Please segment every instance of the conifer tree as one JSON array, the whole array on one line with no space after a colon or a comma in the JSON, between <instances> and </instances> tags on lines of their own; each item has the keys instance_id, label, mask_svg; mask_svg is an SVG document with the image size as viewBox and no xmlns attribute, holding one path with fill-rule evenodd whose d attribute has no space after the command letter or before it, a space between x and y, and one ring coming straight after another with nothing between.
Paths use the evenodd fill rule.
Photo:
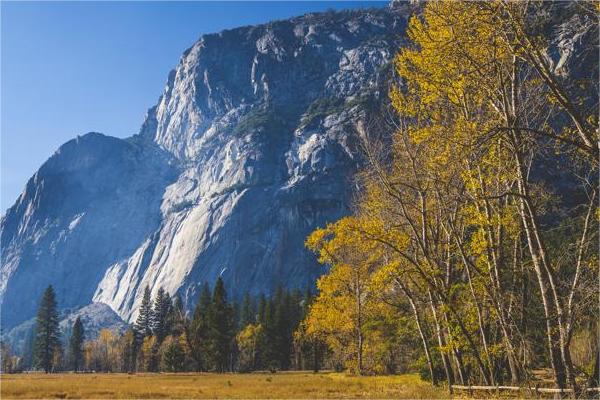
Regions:
<instances>
[{"instance_id":1,"label":"conifer tree","mask_svg":"<svg viewBox=\"0 0 600 400\"><path fill-rule=\"evenodd\" d=\"M207 370L207 358L209 338L208 335L208 314L211 307L211 297L209 283L204 283L198 302L194 311L193 318L190 324L187 335L188 342L192 359L195 361L197 371Z\"/></svg>"},{"instance_id":2,"label":"conifer tree","mask_svg":"<svg viewBox=\"0 0 600 400\"><path fill-rule=\"evenodd\" d=\"M267 302L265 294L261 294L259 299L258 302L257 319L259 323L264 325L266 318L266 314Z\"/></svg>"},{"instance_id":3,"label":"conifer tree","mask_svg":"<svg viewBox=\"0 0 600 400\"><path fill-rule=\"evenodd\" d=\"M162 368L169 372L181 372L184 368L185 358L185 354L183 348L179 342L178 338L169 337L165 342L163 346L165 347L162 356Z\"/></svg>"},{"instance_id":4,"label":"conifer tree","mask_svg":"<svg viewBox=\"0 0 600 400\"><path fill-rule=\"evenodd\" d=\"M187 326L188 321L187 321L185 309L181 297L177 294L174 299L173 304L170 310L168 319L170 328L170 333L174 336L180 336L186 332Z\"/></svg>"},{"instance_id":5,"label":"conifer tree","mask_svg":"<svg viewBox=\"0 0 600 400\"><path fill-rule=\"evenodd\" d=\"M241 306L240 315L240 321L239 326L241 330L248 325L254 323L254 316L252 308L252 303L250 295L247 291L243 299Z\"/></svg>"},{"instance_id":6,"label":"conifer tree","mask_svg":"<svg viewBox=\"0 0 600 400\"><path fill-rule=\"evenodd\" d=\"M149 286L145 286L144 292L142 301L139 312L138 317L135 324L135 329L137 334L141 340L145 337L152 335L152 315L151 294Z\"/></svg>"},{"instance_id":7,"label":"conifer tree","mask_svg":"<svg viewBox=\"0 0 600 400\"><path fill-rule=\"evenodd\" d=\"M161 286L158 291L155 301L152 316L152 322L153 332L157 339L158 344L160 344L168 334L170 329L169 319L172 305L169 294L165 292Z\"/></svg>"},{"instance_id":8,"label":"conifer tree","mask_svg":"<svg viewBox=\"0 0 600 400\"><path fill-rule=\"evenodd\" d=\"M276 346L277 340L277 329L275 300L272 298L265 302L262 321L263 329L262 342L261 342L259 351L262 367L266 368L274 372L278 367L278 354Z\"/></svg>"},{"instance_id":9,"label":"conifer tree","mask_svg":"<svg viewBox=\"0 0 600 400\"><path fill-rule=\"evenodd\" d=\"M83 346L85 334L83 324L80 318L78 316L73 325L72 329L72 333L70 338L69 345L70 367L74 372L78 372L82 366L83 362Z\"/></svg>"},{"instance_id":10,"label":"conifer tree","mask_svg":"<svg viewBox=\"0 0 600 400\"><path fill-rule=\"evenodd\" d=\"M213 292L212 303L208 313L208 321L209 351L208 356L212 366L217 372L224 372L230 369L230 358L234 336L233 315L233 311L231 306L227 301L227 294L222 280L219 276Z\"/></svg>"},{"instance_id":11,"label":"conifer tree","mask_svg":"<svg viewBox=\"0 0 600 400\"><path fill-rule=\"evenodd\" d=\"M50 285L44 292L36 318L36 332L34 350L35 366L43 368L46 373L52 372L55 366L55 358L61 351L59 324L54 288Z\"/></svg>"},{"instance_id":12,"label":"conifer tree","mask_svg":"<svg viewBox=\"0 0 600 400\"><path fill-rule=\"evenodd\" d=\"M131 372L135 371L137 352L138 345L137 344L135 335L134 330L130 329L125 332L121 338L122 344L121 346L122 350L121 358L122 356L122 372Z\"/></svg>"}]
</instances>

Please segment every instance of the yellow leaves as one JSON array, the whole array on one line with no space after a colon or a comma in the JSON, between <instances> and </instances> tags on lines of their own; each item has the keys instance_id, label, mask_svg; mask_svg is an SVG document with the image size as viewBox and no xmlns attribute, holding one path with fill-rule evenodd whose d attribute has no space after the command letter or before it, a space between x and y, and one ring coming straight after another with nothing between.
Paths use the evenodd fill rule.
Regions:
<instances>
[{"instance_id":1,"label":"yellow leaves","mask_svg":"<svg viewBox=\"0 0 600 400\"><path fill-rule=\"evenodd\" d=\"M485 230L479 227L471 237L470 248L471 246L471 251L475 254L480 255L485 254L487 250L490 245L487 240Z\"/></svg>"},{"instance_id":2,"label":"yellow leaves","mask_svg":"<svg viewBox=\"0 0 600 400\"><path fill-rule=\"evenodd\" d=\"M345 217L336 222L314 231L306 240L306 246L318 255L320 263L334 265L344 263L354 265L363 264L367 265L375 263L378 257L378 248L382 247L382 242L392 243L397 246L404 246L407 238L389 229L382 220L377 218L357 217Z\"/></svg>"},{"instance_id":3,"label":"yellow leaves","mask_svg":"<svg viewBox=\"0 0 600 400\"><path fill-rule=\"evenodd\" d=\"M256 358L259 341L260 341L263 333L263 326L260 324L248 324L237 334L236 339L237 347L238 345L240 367L242 371L250 370L254 368L256 364Z\"/></svg>"},{"instance_id":4,"label":"yellow leaves","mask_svg":"<svg viewBox=\"0 0 600 400\"><path fill-rule=\"evenodd\" d=\"M237 334L236 339L239 347L245 346L249 344L256 344L259 337L263 330L262 324L248 324Z\"/></svg>"}]
</instances>

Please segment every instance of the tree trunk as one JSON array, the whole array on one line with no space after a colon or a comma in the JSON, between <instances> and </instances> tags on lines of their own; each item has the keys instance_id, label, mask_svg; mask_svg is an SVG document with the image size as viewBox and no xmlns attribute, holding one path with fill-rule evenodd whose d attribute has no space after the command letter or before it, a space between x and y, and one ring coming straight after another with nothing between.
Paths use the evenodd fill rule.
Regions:
<instances>
[{"instance_id":1,"label":"tree trunk","mask_svg":"<svg viewBox=\"0 0 600 400\"><path fill-rule=\"evenodd\" d=\"M436 307L430 290L429 292L430 304L435 325L436 329L436 334L438 341L439 349L450 393L452 393L452 386L454 383L454 378L452 368L447 354L442 350L445 346L445 341L443 333L437 316L437 312Z\"/></svg>"},{"instance_id":2,"label":"tree trunk","mask_svg":"<svg viewBox=\"0 0 600 400\"><path fill-rule=\"evenodd\" d=\"M420 315L417 308L412 295L406 287L398 281L398 283L401 289L405 294L408 299L414 314L415 319L418 331L422 341L427 363L429 369L432 382L433 385L437 386L437 376L435 375L433 363L430 352L429 346L426 335L425 335Z\"/></svg>"},{"instance_id":3,"label":"tree trunk","mask_svg":"<svg viewBox=\"0 0 600 400\"><path fill-rule=\"evenodd\" d=\"M559 388L565 388L566 382L565 369L559 344L561 340L556 336L560 328L555 321L555 315L557 315L557 311L553 306L548 285L548 277L538 253L536 243L533 237L532 226L525 202L525 199L528 195L520 157L517 150L515 156L517 164L517 177L519 193L519 209L533 264L537 277L543 304L546 322L546 333L551 362L554 373L556 383Z\"/></svg>"}]
</instances>

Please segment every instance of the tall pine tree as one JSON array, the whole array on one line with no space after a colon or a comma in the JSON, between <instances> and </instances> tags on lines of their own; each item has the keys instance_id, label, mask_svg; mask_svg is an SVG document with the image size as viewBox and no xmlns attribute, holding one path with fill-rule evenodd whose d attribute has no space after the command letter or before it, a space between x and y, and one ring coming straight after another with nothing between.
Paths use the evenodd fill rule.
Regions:
<instances>
[{"instance_id":1,"label":"tall pine tree","mask_svg":"<svg viewBox=\"0 0 600 400\"><path fill-rule=\"evenodd\" d=\"M239 328L240 330L244 328L248 325L254 323L254 316L251 298L249 293L246 292L243 299L241 306L240 313L240 317Z\"/></svg>"},{"instance_id":2,"label":"tall pine tree","mask_svg":"<svg viewBox=\"0 0 600 400\"><path fill-rule=\"evenodd\" d=\"M80 318L78 316L73 325L72 329L72 333L69 342L69 360L71 369L75 372L79 371L83 364L83 357L84 329L83 324Z\"/></svg>"},{"instance_id":3,"label":"tall pine tree","mask_svg":"<svg viewBox=\"0 0 600 400\"><path fill-rule=\"evenodd\" d=\"M155 301L152 316L152 325L154 334L157 338L157 342L159 345L170 332L170 321L169 321L172 305L169 294L165 292L161 286L158 291Z\"/></svg>"},{"instance_id":4,"label":"tall pine tree","mask_svg":"<svg viewBox=\"0 0 600 400\"><path fill-rule=\"evenodd\" d=\"M233 310L231 306L227 301L227 296L223 281L219 276L215 286L213 293L212 303L208 313L209 352L208 356L212 366L217 372L225 372L230 369L230 359L234 335Z\"/></svg>"},{"instance_id":5,"label":"tall pine tree","mask_svg":"<svg viewBox=\"0 0 600 400\"><path fill-rule=\"evenodd\" d=\"M35 367L43 368L46 373L50 373L54 370L56 357L61 354L61 347L58 314L54 288L50 285L44 292L36 318L36 333L34 349Z\"/></svg>"},{"instance_id":6,"label":"tall pine tree","mask_svg":"<svg viewBox=\"0 0 600 400\"><path fill-rule=\"evenodd\" d=\"M138 317L135 324L135 329L137 334L139 338L143 340L143 338L152 335L152 325L153 313L151 299L151 294L149 286L145 286L142 302L139 311Z\"/></svg>"},{"instance_id":7,"label":"tall pine tree","mask_svg":"<svg viewBox=\"0 0 600 400\"><path fill-rule=\"evenodd\" d=\"M212 302L209 284L204 282L198 302L194 311L193 317L187 333L188 342L191 352L191 356L195 362L197 371L203 371L208 370L207 354L209 350L208 321L208 315Z\"/></svg>"},{"instance_id":8,"label":"tall pine tree","mask_svg":"<svg viewBox=\"0 0 600 400\"><path fill-rule=\"evenodd\" d=\"M172 336L179 336L186 332L187 326L188 323L184 306L181 297L178 295L176 295L173 302L173 305L170 310L168 319Z\"/></svg>"}]
</instances>

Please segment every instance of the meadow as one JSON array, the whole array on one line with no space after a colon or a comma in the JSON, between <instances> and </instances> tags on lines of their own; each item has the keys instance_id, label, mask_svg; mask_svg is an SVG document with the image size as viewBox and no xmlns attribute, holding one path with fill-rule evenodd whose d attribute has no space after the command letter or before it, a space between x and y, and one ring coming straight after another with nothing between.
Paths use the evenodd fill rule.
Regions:
<instances>
[{"instance_id":1,"label":"meadow","mask_svg":"<svg viewBox=\"0 0 600 400\"><path fill-rule=\"evenodd\" d=\"M287 398L300 399L317 398L321 399L332 398L425 398L429 399L449 397L442 388L434 388L414 375L384 376L353 376L342 373L324 372L315 374L307 372L285 372L281 373L221 374L197 373L160 374L144 373L130 375L126 374L27 374L1 375L0 380L1 387L0 394L2 399L17 398L23 399L56 398L117 398L122 399L199 398L259 398L264 399Z\"/></svg>"}]
</instances>

